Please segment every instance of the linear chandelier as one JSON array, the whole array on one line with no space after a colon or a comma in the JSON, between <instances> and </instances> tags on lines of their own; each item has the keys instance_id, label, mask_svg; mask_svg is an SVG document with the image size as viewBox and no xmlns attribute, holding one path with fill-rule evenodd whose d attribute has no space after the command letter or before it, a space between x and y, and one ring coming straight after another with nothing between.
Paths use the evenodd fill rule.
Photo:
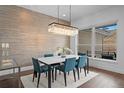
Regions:
<instances>
[{"instance_id":1,"label":"linear chandelier","mask_svg":"<svg viewBox=\"0 0 124 93\"><path fill-rule=\"evenodd\" d=\"M78 28L68 25L62 24L59 23L59 5L58 7L58 23L54 22L48 25L48 32L51 32L55 34L65 35L70 36L74 36L78 34ZM70 7L70 25L71 23L71 5Z\"/></svg>"}]
</instances>

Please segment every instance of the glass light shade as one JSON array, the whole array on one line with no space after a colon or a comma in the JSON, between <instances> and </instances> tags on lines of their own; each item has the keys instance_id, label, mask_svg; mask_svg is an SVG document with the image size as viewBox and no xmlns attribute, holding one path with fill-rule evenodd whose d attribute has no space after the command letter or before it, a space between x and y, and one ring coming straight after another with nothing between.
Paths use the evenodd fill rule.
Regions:
<instances>
[{"instance_id":1,"label":"glass light shade","mask_svg":"<svg viewBox=\"0 0 124 93\"><path fill-rule=\"evenodd\" d=\"M62 24L56 23L51 23L53 24L49 24L48 27L48 32L52 32L52 33L64 35L73 36L78 34L78 29L74 27Z\"/></svg>"}]
</instances>

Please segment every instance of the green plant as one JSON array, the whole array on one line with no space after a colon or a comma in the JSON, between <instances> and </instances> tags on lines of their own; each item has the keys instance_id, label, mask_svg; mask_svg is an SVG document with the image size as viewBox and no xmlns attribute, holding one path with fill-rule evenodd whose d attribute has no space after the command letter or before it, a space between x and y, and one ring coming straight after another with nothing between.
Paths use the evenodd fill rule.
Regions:
<instances>
[{"instance_id":1,"label":"green plant","mask_svg":"<svg viewBox=\"0 0 124 93\"><path fill-rule=\"evenodd\" d=\"M65 47L58 47L57 49L57 53L62 55L71 54L74 52L69 48Z\"/></svg>"}]
</instances>

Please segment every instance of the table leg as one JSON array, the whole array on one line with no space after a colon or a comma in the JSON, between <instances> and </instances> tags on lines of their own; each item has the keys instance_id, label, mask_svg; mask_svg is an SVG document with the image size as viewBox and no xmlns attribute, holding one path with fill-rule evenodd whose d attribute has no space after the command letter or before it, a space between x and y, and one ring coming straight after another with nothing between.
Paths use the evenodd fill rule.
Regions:
<instances>
[{"instance_id":1,"label":"table leg","mask_svg":"<svg viewBox=\"0 0 124 93\"><path fill-rule=\"evenodd\" d=\"M18 79L19 89L21 87L20 80L20 67L18 67Z\"/></svg>"},{"instance_id":2,"label":"table leg","mask_svg":"<svg viewBox=\"0 0 124 93\"><path fill-rule=\"evenodd\" d=\"M89 73L89 58L87 58L87 73Z\"/></svg>"},{"instance_id":3,"label":"table leg","mask_svg":"<svg viewBox=\"0 0 124 93\"><path fill-rule=\"evenodd\" d=\"M13 68L13 72L15 75L15 68Z\"/></svg>"},{"instance_id":4,"label":"table leg","mask_svg":"<svg viewBox=\"0 0 124 93\"><path fill-rule=\"evenodd\" d=\"M51 65L48 65L48 88L51 88Z\"/></svg>"}]
</instances>

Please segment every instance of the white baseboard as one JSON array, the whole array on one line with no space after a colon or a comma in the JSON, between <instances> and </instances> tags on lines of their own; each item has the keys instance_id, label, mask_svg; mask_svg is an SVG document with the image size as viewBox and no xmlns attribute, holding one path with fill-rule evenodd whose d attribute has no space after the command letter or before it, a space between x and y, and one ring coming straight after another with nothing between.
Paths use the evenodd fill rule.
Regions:
<instances>
[{"instance_id":1,"label":"white baseboard","mask_svg":"<svg viewBox=\"0 0 124 93\"><path fill-rule=\"evenodd\" d=\"M27 66L25 67L21 67L21 71L23 71L32 70L33 68L33 66Z\"/></svg>"}]
</instances>

